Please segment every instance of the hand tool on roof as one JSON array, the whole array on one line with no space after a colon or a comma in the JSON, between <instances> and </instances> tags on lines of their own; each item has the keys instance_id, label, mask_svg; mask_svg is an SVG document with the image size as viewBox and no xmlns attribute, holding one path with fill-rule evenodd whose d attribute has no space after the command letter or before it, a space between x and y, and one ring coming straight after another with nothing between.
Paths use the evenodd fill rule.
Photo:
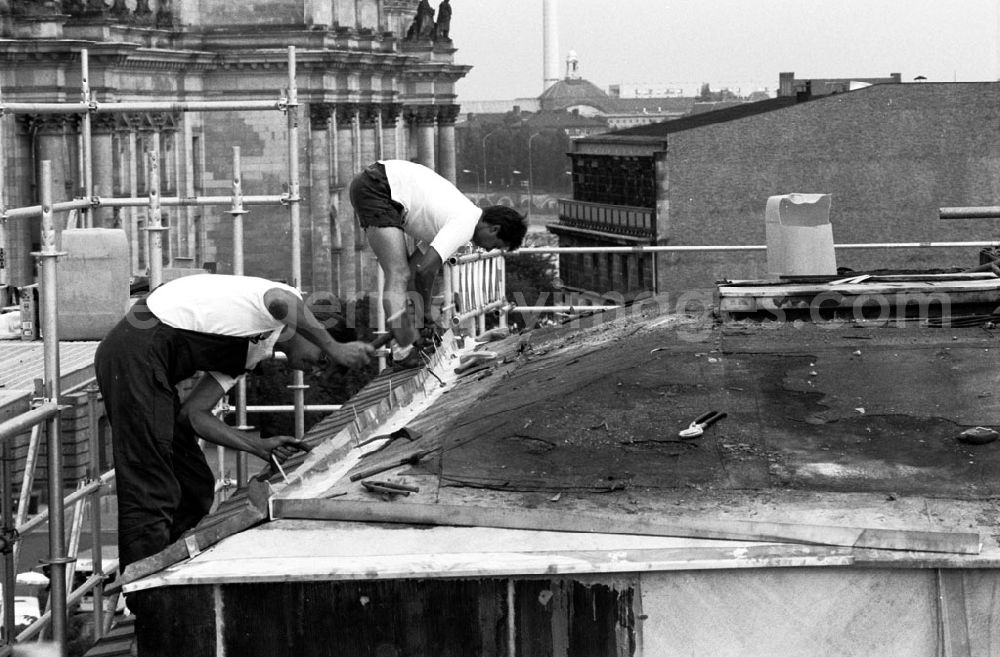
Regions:
<instances>
[{"instance_id":1,"label":"hand tool on roof","mask_svg":"<svg viewBox=\"0 0 1000 657\"><path fill-rule=\"evenodd\" d=\"M390 495L408 495L412 492L420 492L418 487L388 481L372 480L365 480L360 483L370 492Z\"/></svg>"},{"instance_id":2,"label":"hand tool on roof","mask_svg":"<svg viewBox=\"0 0 1000 657\"><path fill-rule=\"evenodd\" d=\"M487 331L475 337L475 341L479 343L501 340L511 335L511 332L509 328L498 327Z\"/></svg>"},{"instance_id":3,"label":"hand tool on roof","mask_svg":"<svg viewBox=\"0 0 1000 657\"><path fill-rule=\"evenodd\" d=\"M361 447L379 440L386 440L385 444L376 449L364 454L361 458L367 457L377 453L387 448L395 441L399 439L405 439L411 442L418 440L421 436L420 432L404 427L388 434L382 434L371 437L357 444L357 446Z\"/></svg>"},{"instance_id":4,"label":"hand tool on roof","mask_svg":"<svg viewBox=\"0 0 1000 657\"><path fill-rule=\"evenodd\" d=\"M357 481L399 466L418 463L422 458L437 450L435 448L420 448L414 447L409 451L394 458L378 463L374 463L370 466L359 470L355 473L349 476L350 481Z\"/></svg>"},{"instance_id":5,"label":"hand tool on roof","mask_svg":"<svg viewBox=\"0 0 1000 657\"><path fill-rule=\"evenodd\" d=\"M698 417L691 423L687 429L680 431L678 435L682 438L693 438L701 436L706 428L715 422L727 416L726 413L713 410L705 413Z\"/></svg>"}]
</instances>

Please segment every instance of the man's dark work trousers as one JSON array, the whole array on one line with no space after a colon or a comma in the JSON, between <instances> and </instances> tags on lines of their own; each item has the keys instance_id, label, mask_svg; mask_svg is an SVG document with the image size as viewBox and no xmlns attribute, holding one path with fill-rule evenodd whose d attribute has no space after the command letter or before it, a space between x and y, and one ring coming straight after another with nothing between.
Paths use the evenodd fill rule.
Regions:
<instances>
[{"instance_id":1,"label":"man's dark work trousers","mask_svg":"<svg viewBox=\"0 0 1000 657\"><path fill-rule=\"evenodd\" d=\"M209 512L214 496L214 476L191 428L177 421L180 401L175 385L199 371L221 371L234 376L241 374L246 356L246 339L212 335L177 329L163 325L141 301L103 339L96 352L95 371L111 429L118 505L119 560L122 567L162 550L194 526Z\"/></svg>"}]
</instances>

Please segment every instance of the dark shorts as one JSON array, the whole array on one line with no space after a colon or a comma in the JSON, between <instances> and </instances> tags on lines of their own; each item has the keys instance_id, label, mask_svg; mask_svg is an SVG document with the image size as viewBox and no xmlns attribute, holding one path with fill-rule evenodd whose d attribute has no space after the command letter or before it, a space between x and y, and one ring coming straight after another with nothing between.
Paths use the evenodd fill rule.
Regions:
<instances>
[{"instance_id":1,"label":"dark shorts","mask_svg":"<svg viewBox=\"0 0 1000 657\"><path fill-rule=\"evenodd\" d=\"M362 228L373 227L395 227L403 229L403 206L391 198L391 190L382 164L376 162L354 177L349 190L350 198L359 222Z\"/></svg>"}]
</instances>

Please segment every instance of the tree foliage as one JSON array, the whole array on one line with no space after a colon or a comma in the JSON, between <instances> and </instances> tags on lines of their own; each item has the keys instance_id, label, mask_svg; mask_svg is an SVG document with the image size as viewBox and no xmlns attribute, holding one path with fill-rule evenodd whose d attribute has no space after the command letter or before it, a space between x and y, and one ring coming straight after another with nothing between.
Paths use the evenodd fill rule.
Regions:
<instances>
[{"instance_id":1,"label":"tree foliage","mask_svg":"<svg viewBox=\"0 0 1000 657\"><path fill-rule=\"evenodd\" d=\"M564 193L570 190L570 180L566 173L570 166L567 154L569 150L569 136L560 128L535 128L514 113L509 113L501 119L473 122L456 131L456 159L460 180L466 187L477 186L487 191L519 186L522 181L527 181L530 171L531 185L535 193Z\"/></svg>"}]
</instances>

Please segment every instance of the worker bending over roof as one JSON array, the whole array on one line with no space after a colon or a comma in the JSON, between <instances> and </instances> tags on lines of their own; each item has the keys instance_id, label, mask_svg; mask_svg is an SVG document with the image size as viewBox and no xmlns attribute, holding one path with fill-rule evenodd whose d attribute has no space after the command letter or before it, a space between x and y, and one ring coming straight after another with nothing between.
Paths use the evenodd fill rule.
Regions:
<instances>
[{"instance_id":1,"label":"worker bending over roof","mask_svg":"<svg viewBox=\"0 0 1000 657\"><path fill-rule=\"evenodd\" d=\"M214 478L197 439L254 454L262 459L283 461L300 447L293 436L279 436L261 439L228 426L211 411L238 379L277 350L286 354L291 369L306 370L323 367L327 361L355 369L369 363L374 351L366 342L337 343L306 306L298 290L287 285L255 277L204 274L182 277L158 287L134 307L102 340L95 355L95 370L112 433L118 507L119 558L122 567L162 550L199 522L209 512L214 498ZM205 372L182 403L175 386L198 372Z\"/></svg>"},{"instance_id":2,"label":"worker bending over roof","mask_svg":"<svg viewBox=\"0 0 1000 657\"><path fill-rule=\"evenodd\" d=\"M431 299L434 282L443 262L470 241L476 246L488 250L497 249L512 251L520 247L527 230L525 218L514 209L504 206L478 207L450 182L426 166L403 160L381 160L372 164L354 178L350 187L350 197L359 221L385 275L383 302L389 328L395 343L391 349L395 367L411 367L419 364L420 349L432 346L426 338L434 326ZM407 317L407 294L411 286L411 265L413 273L412 287L416 293L414 319ZM415 247L411 252L406 238L410 237Z\"/></svg>"}]
</instances>

